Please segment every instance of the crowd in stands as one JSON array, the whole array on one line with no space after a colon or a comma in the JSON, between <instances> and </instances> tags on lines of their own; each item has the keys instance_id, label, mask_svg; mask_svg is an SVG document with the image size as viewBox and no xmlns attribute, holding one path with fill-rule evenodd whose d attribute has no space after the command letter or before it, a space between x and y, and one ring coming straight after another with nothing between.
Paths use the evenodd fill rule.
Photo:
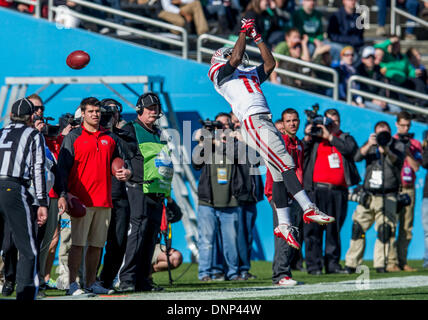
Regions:
<instances>
[{"instance_id":1,"label":"crowd in stands","mask_svg":"<svg viewBox=\"0 0 428 320\"><path fill-rule=\"evenodd\" d=\"M386 38L387 34L385 27L387 4L387 0L377 0L378 16L377 41L365 40L363 17L356 11L357 0L343 0L337 11L327 17L317 7L316 0L177 0L128 0L149 9L145 12L152 18L159 19L184 28L191 34L200 35L206 33L221 35L231 40L236 40L237 21L243 16L255 19L257 28L268 45L275 53L337 69L339 76L339 99L346 100L349 76L356 75L426 94L428 89L427 74L425 66L421 62L421 55L416 47L409 48L406 52L402 52L399 37ZM331 96L334 90L273 71L270 79L273 83L282 84ZM360 82L354 82L354 87L372 93L424 107L427 103L421 99L414 98ZM331 74L278 59L277 67L321 80L332 81ZM394 113L401 111L398 106L375 99L368 99L355 94L351 102L356 106ZM55 0L54 5L62 5L100 19L110 18L115 23L124 25L124 18L117 15L108 15L103 12L77 5L71 1ZM417 0L398 0L397 6L416 16L428 17L428 3ZM34 7L12 1L0 0L0 6L14 8L22 12L34 13ZM71 27L78 27L79 21L62 10L57 15L56 20ZM119 0L94 0L93 2L120 10L123 2ZM415 40L414 24L408 19L404 34L404 40ZM112 32L109 28L90 25L94 30L103 33ZM47 1L42 1L42 16L47 17ZM118 29L116 33L120 36L131 35L126 31ZM87 25L82 22L82 28Z\"/></svg>"}]
</instances>

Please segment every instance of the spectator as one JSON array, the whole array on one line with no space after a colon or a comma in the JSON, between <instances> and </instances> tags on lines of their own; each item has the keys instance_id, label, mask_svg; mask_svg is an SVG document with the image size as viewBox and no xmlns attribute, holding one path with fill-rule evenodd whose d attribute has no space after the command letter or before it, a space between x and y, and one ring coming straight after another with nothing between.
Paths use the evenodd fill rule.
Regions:
<instances>
[{"instance_id":1,"label":"spectator","mask_svg":"<svg viewBox=\"0 0 428 320\"><path fill-rule=\"evenodd\" d=\"M16 247L19 251L19 259L17 263L17 300L35 300L39 284L36 275L38 270L37 249L35 230L36 224L40 227L46 223L47 217L48 197L45 182L45 143L43 137L38 131L31 127L34 110L34 106L28 99L24 98L13 103L10 116L11 123L7 127L0 129L0 136L4 146L0 150L2 162L1 167L8 170L3 170L0 177L1 189L0 213L2 219L6 221L8 228L11 232ZM33 197L28 190L32 179L35 192ZM32 212L33 199L38 202L37 212ZM14 155L13 162L10 155Z\"/></svg>"},{"instance_id":2,"label":"spectator","mask_svg":"<svg viewBox=\"0 0 428 320\"><path fill-rule=\"evenodd\" d=\"M136 104L137 118L122 128L133 141L127 144L133 159L131 159L135 173L127 184L127 193L130 206L130 224L124 259L118 274L118 281L114 285L115 290L122 292L145 291L159 291L164 289L155 284L150 277L151 262L156 243L156 237L159 233L165 200L170 196L172 179L174 171L169 149L165 137L161 137L162 132L155 123L162 114L162 109L159 97L150 91L139 97Z\"/></svg>"},{"instance_id":3,"label":"spectator","mask_svg":"<svg viewBox=\"0 0 428 320\"><path fill-rule=\"evenodd\" d=\"M412 117L407 111L401 111L397 116L396 126L398 131L393 137L403 143L406 147L406 155L401 172L401 193L409 196L411 200L410 204L398 212L398 235L395 244L390 252L389 261L390 265L395 262L398 263L390 267L398 271L404 271L411 272L417 270L408 265L407 260L408 247L411 241L412 237L415 201L415 192L416 172L418 171L422 161L422 146L420 142L413 138L413 134L410 133L411 121Z\"/></svg>"},{"instance_id":4,"label":"spectator","mask_svg":"<svg viewBox=\"0 0 428 320\"><path fill-rule=\"evenodd\" d=\"M338 72L339 76L339 98L346 101L347 97L347 92L348 80L351 76L356 74L356 70L353 65L353 61L355 54L353 47L347 46L342 49L340 56L341 58L339 66L335 68Z\"/></svg>"},{"instance_id":5,"label":"spectator","mask_svg":"<svg viewBox=\"0 0 428 320\"><path fill-rule=\"evenodd\" d=\"M358 27L357 19L358 20L360 16L356 11L356 0L342 0L343 6L330 17L327 31L329 40L327 43L331 46L331 51L333 62L334 63L338 62L340 58L340 53L345 46L352 46L357 54L364 44L364 36L363 38L364 28Z\"/></svg>"},{"instance_id":6,"label":"spectator","mask_svg":"<svg viewBox=\"0 0 428 320\"><path fill-rule=\"evenodd\" d=\"M389 7L389 1L385 0L375 0L378 8L378 25L376 31L376 36L386 36L387 32L385 28L386 21L387 7ZM396 7L403 9L412 15L417 17L419 9L419 0L396 0ZM405 40L416 40L414 33L414 27L410 25L415 23L409 19L407 21L408 26L405 32Z\"/></svg>"},{"instance_id":7,"label":"spectator","mask_svg":"<svg viewBox=\"0 0 428 320\"><path fill-rule=\"evenodd\" d=\"M322 46L322 42L324 39L324 35L322 19L322 14L315 9L316 1L314 0L302 0L302 7L293 14L293 26L298 29L301 35L307 35L309 39L308 44L309 53L311 58L316 48Z\"/></svg>"},{"instance_id":8,"label":"spectator","mask_svg":"<svg viewBox=\"0 0 428 320\"><path fill-rule=\"evenodd\" d=\"M293 280L291 270L296 269L303 270L303 258L300 250L293 248L285 242L278 238L274 238L274 256L272 266L272 282L277 285L282 286L293 286L297 284L297 281ZM299 127L300 121L297 111L293 109L289 108L282 112L282 119L284 131L283 137L288 153L291 155L296 166L296 174L300 182L303 183L303 144L296 136ZM303 213L297 202L293 199L289 207L290 215L293 221L293 225L299 229L297 241L302 244L303 236ZM276 213L276 208L272 200L272 193L273 179L269 169L266 175L265 194L273 210L274 229L278 226L278 221Z\"/></svg>"},{"instance_id":9,"label":"spectator","mask_svg":"<svg viewBox=\"0 0 428 320\"><path fill-rule=\"evenodd\" d=\"M426 93L426 84L424 84L422 80L416 78L422 75L422 71L413 67L406 55L401 54L401 50L400 41L398 37L395 36L385 41L377 44L376 43L375 48L379 48L383 50L384 54L380 64L381 72L388 80L393 85L398 86L422 93ZM393 97L402 101L411 103L413 101L420 105L424 105L424 101L418 99L418 100L406 97L404 94L399 93L399 94Z\"/></svg>"},{"instance_id":10,"label":"spectator","mask_svg":"<svg viewBox=\"0 0 428 320\"><path fill-rule=\"evenodd\" d=\"M425 175L425 180L423 193L422 212L422 224L424 232L424 246L425 248L423 260L423 268L428 268L428 174ZM423 147L422 162L422 166L426 169L428 169L428 135L426 130L424 133Z\"/></svg>"},{"instance_id":11,"label":"spectator","mask_svg":"<svg viewBox=\"0 0 428 320\"><path fill-rule=\"evenodd\" d=\"M215 18L217 24L211 32L219 34L226 34L231 32L235 27L237 20L238 14L242 11L238 0L208 0L206 4L203 7L205 15L209 21L211 18Z\"/></svg>"},{"instance_id":12,"label":"spectator","mask_svg":"<svg viewBox=\"0 0 428 320\"><path fill-rule=\"evenodd\" d=\"M246 18L255 19L255 23L256 29L261 35L263 39L265 39L267 45L272 48L284 38L285 32L289 26L289 22L283 17L277 15L275 11L276 7L276 3L272 0L251 0L242 15L242 16Z\"/></svg>"},{"instance_id":13,"label":"spectator","mask_svg":"<svg viewBox=\"0 0 428 320\"><path fill-rule=\"evenodd\" d=\"M128 169L123 168L116 171L115 177L122 181L128 180L131 175L131 164L116 138L99 126L100 120L100 112L99 101L95 98L91 97L83 99L80 105L82 120L82 126L72 131L65 136L59 155L58 164L59 183L57 188L59 193L58 208L60 213L68 212L68 202L71 197L77 197L86 207L86 216L78 218L71 216L71 231L72 243L69 255L68 265L70 273L68 295L78 295L84 293L76 281L77 272L82 258L83 249L87 245L85 260L85 272L86 290L96 294L110 294L114 291L103 288L96 280L96 273L98 264L107 236L108 227L110 220L112 203L111 188L111 161L118 156L126 161Z\"/></svg>"},{"instance_id":14,"label":"spectator","mask_svg":"<svg viewBox=\"0 0 428 320\"><path fill-rule=\"evenodd\" d=\"M282 135L286 134L284 127L284 124L282 119L277 119L279 120L276 120L274 124L275 126Z\"/></svg>"},{"instance_id":15,"label":"spectator","mask_svg":"<svg viewBox=\"0 0 428 320\"><path fill-rule=\"evenodd\" d=\"M428 79L427 70L425 66L421 63L421 55L418 49L411 47L413 48L409 48L406 52L406 55L408 58L411 64L415 70L415 74L417 78L421 80L425 85L426 88L428 85ZM420 72L418 71L416 70L420 70ZM416 74L417 72L418 74L417 76Z\"/></svg>"},{"instance_id":16,"label":"spectator","mask_svg":"<svg viewBox=\"0 0 428 320\"><path fill-rule=\"evenodd\" d=\"M354 156L358 149L355 139L348 133L342 132L340 128L340 115L336 109L327 109L323 115L332 122L328 125L317 125L319 133L314 133L312 123L305 128L304 149L304 185L313 197L315 204L336 218L336 224L328 226L324 229L318 225L311 224L304 227L304 239L306 247L305 257L308 274L320 275L324 265L326 273L347 273L340 264L341 249L340 232L346 218L348 198L348 187L358 184L361 180L354 162ZM325 252L323 256L323 233L325 229Z\"/></svg>"},{"instance_id":17,"label":"spectator","mask_svg":"<svg viewBox=\"0 0 428 320\"><path fill-rule=\"evenodd\" d=\"M237 149L230 131L224 127L225 131L222 136L211 137L211 132L200 131L205 134L203 139L195 149L192 159L192 165L197 170L202 170L199 181L198 190L199 205L198 210L198 237L199 259L198 280L203 281L209 281L222 275L215 274L219 271L213 268L218 266L217 254L222 255L226 266L226 279L231 280L241 280L239 272L238 237L238 220L240 207L238 201L233 194L232 188L236 182L231 180L235 177ZM214 118L227 126L230 119L230 114L221 113ZM227 152L227 142L233 143L233 159L230 158L230 152ZM215 243L217 233L221 239L221 245L216 247Z\"/></svg>"},{"instance_id":18,"label":"spectator","mask_svg":"<svg viewBox=\"0 0 428 320\"><path fill-rule=\"evenodd\" d=\"M209 29L207 21L204 14L202 6L199 0L161 0L162 9L158 15L158 19L159 18L177 26L183 27L190 31L191 29L191 23L194 23L196 30L197 36L208 32Z\"/></svg>"},{"instance_id":19,"label":"spectator","mask_svg":"<svg viewBox=\"0 0 428 320\"><path fill-rule=\"evenodd\" d=\"M391 137L391 130L387 122L381 121L375 124L374 133L371 134L368 141L360 148L355 156L355 161L366 160L366 168L365 177L362 188L365 193L370 195L369 203L359 204L353 214L352 238L350 242L350 246L346 255L345 264L349 273L355 273L357 266L362 265L365 245L365 234L374 222L377 234L374 250L373 265L378 273L382 273L387 272L388 265L387 260L388 255L395 238L396 218L396 212L392 212L384 211L383 196L396 196L399 190L400 184L400 174L404 159L405 146L401 142Z\"/></svg>"},{"instance_id":20,"label":"spectator","mask_svg":"<svg viewBox=\"0 0 428 320\"><path fill-rule=\"evenodd\" d=\"M305 35L302 40L299 33L296 29L290 29L286 34L285 41L279 43L274 52L280 54L305 61L310 61L309 51L307 47L308 37ZM280 83L291 86L306 90L310 90L314 88L313 84L288 76L280 75L274 70L270 76L270 80L274 83ZM310 68L304 67L288 61L276 61L276 66L283 69L297 73L304 74L308 76L314 75Z\"/></svg>"},{"instance_id":21,"label":"spectator","mask_svg":"<svg viewBox=\"0 0 428 320\"><path fill-rule=\"evenodd\" d=\"M288 25L291 20L292 15L295 11L295 1L293 0L274 0L275 4L274 10L276 15L279 17L284 21L288 21Z\"/></svg>"},{"instance_id":22,"label":"spectator","mask_svg":"<svg viewBox=\"0 0 428 320\"><path fill-rule=\"evenodd\" d=\"M321 66L331 67L332 61L330 50L330 45L323 44L318 47L315 50L312 57L312 62L318 64L323 65ZM317 79L324 80L330 82L332 81L332 74L317 70L314 70L314 75ZM333 88L327 88L324 86L317 86L316 90L315 92L331 97L332 97L333 93Z\"/></svg>"},{"instance_id":23,"label":"spectator","mask_svg":"<svg viewBox=\"0 0 428 320\"><path fill-rule=\"evenodd\" d=\"M366 46L362 52L361 61L356 68L356 74L363 77L377 81L382 82L386 82L386 80L380 71L380 66L375 63L375 49L371 46ZM370 100L366 99L361 96L354 96L353 99L357 105L363 108L368 108L373 109L379 111L387 111L389 110L388 106L386 102L374 99ZM358 89L368 93L370 93L382 96L386 96L386 90L382 88L361 82L362 83L358 82L357 87Z\"/></svg>"}]
</instances>

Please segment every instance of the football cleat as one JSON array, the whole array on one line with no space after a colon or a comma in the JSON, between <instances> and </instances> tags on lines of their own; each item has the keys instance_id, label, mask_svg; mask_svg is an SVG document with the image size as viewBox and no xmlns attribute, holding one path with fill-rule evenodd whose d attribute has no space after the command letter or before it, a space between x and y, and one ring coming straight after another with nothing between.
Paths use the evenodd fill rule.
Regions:
<instances>
[{"instance_id":1,"label":"football cleat","mask_svg":"<svg viewBox=\"0 0 428 320\"><path fill-rule=\"evenodd\" d=\"M315 222L321 225L323 225L331 223L335 221L335 218L328 215L320 211L317 207L313 205L311 207L304 211L303 218L304 222L307 223Z\"/></svg>"},{"instance_id":2,"label":"football cleat","mask_svg":"<svg viewBox=\"0 0 428 320\"><path fill-rule=\"evenodd\" d=\"M297 281L293 280L291 277L285 276L276 283L276 285L286 287L293 286L297 285Z\"/></svg>"},{"instance_id":3,"label":"football cleat","mask_svg":"<svg viewBox=\"0 0 428 320\"><path fill-rule=\"evenodd\" d=\"M274 235L285 240L289 245L298 250L300 249L300 245L296 239L294 235L298 233L298 229L296 227L288 225L289 224L281 224L279 225L274 230Z\"/></svg>"}]
</instances>

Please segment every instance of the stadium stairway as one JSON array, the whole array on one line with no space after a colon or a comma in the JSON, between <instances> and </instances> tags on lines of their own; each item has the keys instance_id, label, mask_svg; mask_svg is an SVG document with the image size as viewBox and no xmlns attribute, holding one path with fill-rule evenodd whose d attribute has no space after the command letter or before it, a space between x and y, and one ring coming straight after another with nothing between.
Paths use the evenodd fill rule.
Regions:
<instances>
[{"instance_id":1,"label":"stadium stairway","mask_svg":"<svg viewBox=\"0 0 428 320\"><path fill-rule=\"evenodd\" d=\"M13 48L13 55L7 50L0 51L0 57L4 62L0 71L0 84L4 85L6 77L61 76L65 77L90 76L144 75L161 77L164 83L163 90L169 94L170 104L179 116L180 121L189 120L189 133L201 126L196 119L195 112L202 119L212 119L219 111L229 111L230 107L225 100L216 93L207 75L209 65L185 59L150 48L138 46L134 44L80 29L60 29L53 23L6 9L0 8L0 17L4 32L0 32L0 43L8 44L8 48ZM377 121L386 120L395 129L395 120L393 116L359 108L311 93L266 82L262 86L275 120L285 107L293 107L298 111L302 122L297 136L302 137L305 120L304 110L319 102L321 112L328 108L335 107L341 114L341 125L343 130L351 133L360 146L365 142ZM72 85L58 93L54 99L46 103L45 115L57 118L67 112L74 112L83 97L92 96L102 98L112 96L112 92L102 85ZM260 239L260 245L255 251L261 249L266 260L271 260L273 256L272 214L268 201L263 201L258 204L259 215L256 221L256 226ZM421 204L423 184L426 170L421 168L417 174L414 237L410 245L409 259L421 259L423 255L423 232L421 224L416 222L421 220ZM76 49L85 50L91 55L91 61L87 67L81 70L73 70L67 67L65 61L68 54ZM186 245L183 226L180 222L173 225L173 246L183 252L184 259L187 263L190 258L190 252ZM352 227L351 215L357 204L350 201L346 220L342 230L342 259L348 250ZM376 235L373 228L367 233L367 245L364 259L372 259L373 249ZM136 102L136 96L119 84L111 86L131 102ZM422 140L423 132L428 127L424 124L415 123L411 126L417 140ZM40 94L44 100L58 89L60 85L53 85ZM124 113L136 114L132 108L124 103ZM27 93L35 92L41 85L27 87ZM358 163L357 167L362 177L364 172L364 163ZM182 141L184 145L190 139L186 147L192 144L191 137L185 136ZM32 41L34 50L29 50L28 38ZM142 92L142 87L132 86L135 91ZM194 118L189 118L185 114L192 114ZM155 86L154 91L161 90Z\"/></svg>"}]
</instances>

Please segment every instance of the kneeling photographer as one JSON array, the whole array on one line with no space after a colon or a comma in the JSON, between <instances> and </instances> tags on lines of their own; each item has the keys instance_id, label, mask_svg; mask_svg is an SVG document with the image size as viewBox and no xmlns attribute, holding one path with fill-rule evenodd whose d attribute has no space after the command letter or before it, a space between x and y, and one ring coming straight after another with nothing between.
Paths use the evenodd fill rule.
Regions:
<instances>
[{"instance_id":1,"label":"kneeling photographer","mask_svg":"<svg viewBox=\"0 0 428 320\"><path fill-rule=\"evenodd\" d=\"M320 210L327 212L336 219L337 223L329 224L325 228L313 223L304 226L304 240L306 244L306 262L308 274L320 275L324 265L326 273L348 273L340 264L341 249L340 232L346 218L348 199L348 187L358 184L361 180L354 162L354 157L358 149L355 139L348 133L343 132L340 128L340 113L335 109L327 109L323 116L317 114L318 105L313 105L313 111L305 110L308 120L308 124L305 129L304 148L304 187ZM325 253L323 257L323 233L325 229Z\"/></svg>"},{"instance_id":2,"label":"kneeling photographer","mask_svg":"<svg viewBox=\"0 0 428 320\"><path fill-rule=\"evenodd\" d=\"M199 202L197 220L198 218L198 235L199 263L198 278L202 281L209 281L218 277L223 279L224 275L219 275L223 270L215 270L216 261L214 257L220 253L224 258L227 267L226 278L231 281L239 278L239 259L237 241L238 219L240 207L238 201L233 194L234 179L237 166L237 148L238 144L235 138L236 132L231 130L231 116L226 113L221 113L216 116L215 121L201 121L204 127L194 135L200 143L194 149L192 157L192 166L197 170L201 170L198 188L198 196ZM220 233L223 252L214 252L217 233Z\"/></svg>"},{"instance_id":3,"label":"kneeling photographer","mask_svg":"<svg viewBox=\"0 0 428 320\"><path fill-rule=\"evenodd\" d=\"M351 273L355 272L358 265L362 263L365 245L365 232L375 223L377 235L374 251L373 265L377 272L385 272L390 271L392 267L387 260L388 254L394 242L397 214L400 205L404 205L405 201L399 201L400 175L405 156L405 145L398 140L391 137L391 129L387 122L381 121L375 124L375 133L371 134L367 142L358 151L355 157L355 161L366 160L366 170L362 190L358 196L359 203L353 215L352 237L345 261L347 270Z\"/></svg>"}]
</instances>

